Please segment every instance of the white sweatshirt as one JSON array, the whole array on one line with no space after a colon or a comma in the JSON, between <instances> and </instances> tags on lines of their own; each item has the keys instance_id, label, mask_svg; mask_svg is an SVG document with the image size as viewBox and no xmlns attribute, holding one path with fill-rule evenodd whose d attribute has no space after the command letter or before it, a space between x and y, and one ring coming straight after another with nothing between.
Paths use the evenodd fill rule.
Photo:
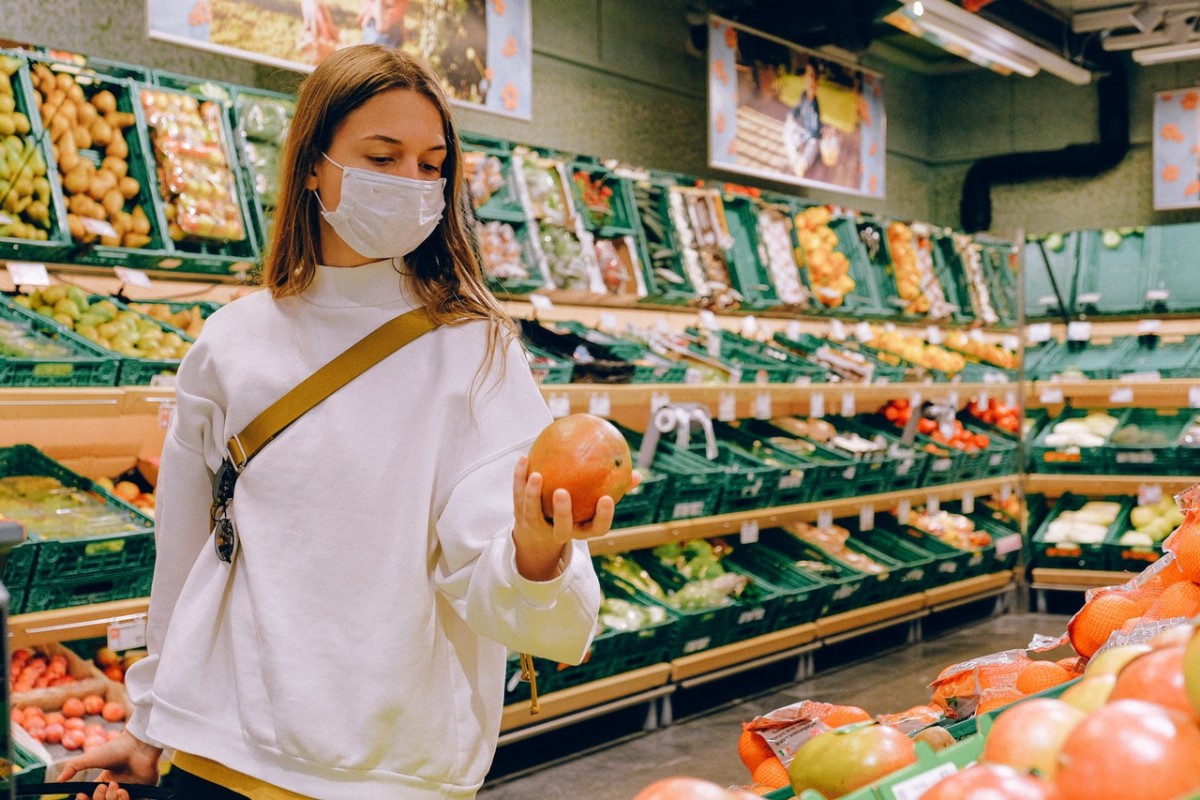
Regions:
<instances>
[{"instance_id":1,"label":"white sweatshirt","mask_svg":"<svg viewBox=\"0 0 1200 800\"><path fill-rule=\"evenodd\" d=\"M313 409L260 451L238 480L232 510L242 547L232 567L217 560L208 524L212 474L224 456L224 443L280 396L377 326L413 307L390 261L354 268L319 268L314 282L301 296L274 300L267 291L252 294L216 312L177 373L177 414L163 450L158 488L157 554L148 634L150 655L130 670L126 681L135 710L128 728L139 739L204 757L277 786L323 800L394 800L398 798L472 798L493 758L502 707L506 647L576 664L586 654L601 597L584 542L569 548L559 578L534 583L519 576L514 565L512 469L551 416L515 343L480 387L477 376L485 355L486 325L480 321L434 330L395 353Z\"/></svg>"}]
</instances>

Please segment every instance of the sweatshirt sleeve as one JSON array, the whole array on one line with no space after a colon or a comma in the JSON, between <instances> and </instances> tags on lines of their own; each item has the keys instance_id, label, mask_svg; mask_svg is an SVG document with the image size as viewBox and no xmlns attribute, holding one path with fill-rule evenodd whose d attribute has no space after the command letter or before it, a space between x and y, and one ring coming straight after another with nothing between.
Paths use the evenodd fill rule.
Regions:
<instances>
[{"instance_id":1,"label":"sweatshirt sleeve","mask_svg":"<svg viewBox=\"0 0 1200 800\"><path fill-rule=\"evenodd\" d=\"M147 627L147 656L131 667L126 676L126 688L133 711L126 728L138 739L162 748L148 733L154 702L153 686L161 648L181 590L203 547L210 546L209 509L211 502L212 454L218 453L212 431L220 429L221 411L215 402L190 391L191 386L202 384L194 379L202 353L198 344L181 365L176 384L176 412L162 451L157 487L155 540L156 556Z\"/></svg>"},{"instance_id":2,"label":"sweatshirt sleeve","mask_svg":"<svg viewBox=\"0 0 1200 800\"><path fill-rule=\"evenodd\" d=\"M434 572L439 589L472 630L512 649L568 663L579 663L586 653L596 626L601 595L586 543L578 540L565 550L560 574L545 582L530 581L519 574L515 566L514 515L511 486L516 462L551 418L520 350L510 350L504 381L493 390L476 392L474 409L476 437L485 444L487 454L458 476L435 523L440 553Z\"/></svg>"}]
</instances>

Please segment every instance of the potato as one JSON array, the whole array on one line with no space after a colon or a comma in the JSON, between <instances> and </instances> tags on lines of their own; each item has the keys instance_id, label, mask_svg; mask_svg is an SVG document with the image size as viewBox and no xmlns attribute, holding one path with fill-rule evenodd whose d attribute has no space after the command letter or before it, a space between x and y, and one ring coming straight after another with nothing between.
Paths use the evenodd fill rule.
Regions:
<instances>
[{"instance_id":1,"label":"potato","mask_svg":"<svg viewBox=\"0 0 1200 800\"><path fill-rule=\"evenodd\" d=\"M28 134L31 128L29 118L23 113L18 111L14 111L13 116L16 133L23 136Z\"/></svg>"},{"instance_id":2,"label":"potato","mask_svg":"<svg viewBox=\"0 0 1200 800\"><path fill-rule=\"evenodd\" d=\"M118 179L118 188L123 197L127 199L131 199L137 196L140 190L140 184L136 179L126 176Z\"/></svg>"},{"instance_id":3,"label":"potato","mask_svg":"<svg viewBox=\"0 0 1200 800\"><path fill-rule=\"evenodd\" d=\"M77 167L80 160L77 149L73 145L73 140L69 146L63 146L59 148L59 152L57 156L57 161L60 167L60 171L68 174Z\"/></svg>"},{"instance_id":4,"label":"potato","mask_svg":"<svg viewBox=\"0 0 1200 800\"><path fill-rule=\"evenodd\" d=\"M121 246L121 237L104 236L100 236L100 243L105 246L113 247L117 247Z\"/></svg>"},{"instance_id":5,"label":"potato","mask_svg":"<svg viewBox=\"0 0 1200 800\"><path fill-rule=\"evenodd\" d=\"M116 157L122 159L127 159L129 154L129 150L127 145L123 136L118 135L114 135L108 146L105 150L106 155Z\"/></svg>"},{"instance_id":6,"label":"potato","mask_svg":"<svg viewBox=\"0 0 1200 800\"><path fill-rule=\"evenodd\" d=\"M97 146L107 146L111 141L113 134L113 129L108 122L100 118L96 118L92 123L88 129L91 135L93 143Z\"/></svg>"},{"instance_id":7,"label":"potato","mask_svg":"<svg viewBox=\"0 0 1200 800\"><path fill-rule=\"evenodd\" d=\"M114 188L106 192L101 199L101 204L109 216L115 215L122 210L124 206L125 198L118 189Z\"/></svg>"},{"instance_id":8,"label":"potato","mask_svg":"<svg viewBox=\"0 0 1200 800\"><path fill-rule=\"evenodd\" d=\"M105 114L116 111L117 103L115 96L109 90L102 90L94 95L90 101L101 114Z\"/></svg>"},{"instance_id":9,"label":"potato","mask_svg":"<svg viewBox=\"0 0 1200 800\"><path fill-rule=\"evenodd\" d=\"M111 156L106 156L101 163L101 167L116 175L118 179L123 178L128 174L128 164L125 160Z\"/></svg>"},{"instance_id":10,"label":"potato","mask_svg":"<svg viewBox=\"0 0 1200 800\"><path fill-rule=\"evenodd\" d=\"M91 133L86 127L80 126L76 126L73 130L74 139L79 149L91 149L93 145L93 138Z\"/></svg>"}]
</instances>

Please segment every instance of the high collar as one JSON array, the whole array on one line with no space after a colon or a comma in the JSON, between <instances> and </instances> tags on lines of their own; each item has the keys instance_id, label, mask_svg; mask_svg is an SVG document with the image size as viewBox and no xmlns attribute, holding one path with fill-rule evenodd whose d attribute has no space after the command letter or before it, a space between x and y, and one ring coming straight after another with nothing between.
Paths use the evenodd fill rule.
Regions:
<instances>
[{"instance_id":1,"label":"high collar","mask_svg":"<svg viewBox=\"0 0 1200 800\"><path fill-rule=\"evenodd\" d=\"M301 293L304 300L317 306L332 307L380 306L400 302L413 305L412 293L408 286L412 278L400 273L404 263L399 259L386 259L354 267L334 267L317 265L312 283Z\"/></svg>"}]
</instances>

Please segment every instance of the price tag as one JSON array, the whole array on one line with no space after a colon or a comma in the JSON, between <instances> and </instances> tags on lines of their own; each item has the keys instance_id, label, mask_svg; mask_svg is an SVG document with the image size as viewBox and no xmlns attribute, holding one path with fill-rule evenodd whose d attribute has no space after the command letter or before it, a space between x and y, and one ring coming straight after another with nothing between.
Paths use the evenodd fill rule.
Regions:
<instances>
[{"instance_id":1,"label":"price tag","mask_svg":"<svg viewBox=\"0 0 1200 800\"><path fill-rule=\"evenodd\" d=\"M652 413L669 404L670 400L668 393L664 392L652 392L650 403Z\"/></svg>"},{"instance_id":2,"label":"price tag","mask_svg":"<svg viewBox=\"0 0 1200 800\"><path fill-rule=\"evenodd\" d=\"M855 338L862 342L866 343L872 341L873 337L873 332L869 323L864 321L856 324L854 329L855 333Z\"/></svg>"},{"instance_id":3,"label":"price tag","mask_svg":"<svg viewBox=\"0 0 1200 800\"><path fill-rule=\"evenodd\" d=\"M758 419L770 419L772 415L772 397L770 392L764 391L756 393L754 405L754 416Z\"/></svg>"},{"instance_id":4,"label":"price tag","mask_svg":"<svg viewBox=\"0 0 1200 800\"><path fill-rule=\"evenodd\" d=\"M1161 485L1155 484L1139 484L1137 492L1139 506L1144 506L1156 504L1162 499L1162 489Z\"/></svg>"},{"instance_id":5,"label":"price tag","mask_svg":"<svg viewBox=\"0 0 1200 800\"><path fill-rule=\"evenodd\" d=\"M559 393L550 395L547 400L548 406L553 418L556 419L570 415L570 401L568 395Z\"/></svg>"},{"instance_id":6,"label":"price tag","mask_svg":"<svg viewBox=\"0 0 1200 800\"><path fill-rule=\"evenodd\" d=\"M852 417L856 415L856 395L850 391L841 395L840 404L840 415L846 417Z\"/></svg>"},{"instance_id":7,"label":"price tag","mask_svg":"<svg viewBox=\"0 0 1200 800\"><path fill-rule=\"evenodd\" d=\"M704 375L698 368L688 367L685 371L685 378L684 383L690 385L702 384Z\"/></svg>"},{"instance_id":8,"label":"price tag","mask_svg":"<svg viewBox=\"0 0 1200 800\"><path fill-rule=\"evenodd\" d=\"M1005 394L1005 405L1011 408L1015 408L1017 405L1017 395L1015 390L1008 390Z\"/></svg>"},{"instance_id":9,"label":"price tag","mask_svg":"<svg viewBox=\"0 0 1200 800\"><path fill-rule=\"evenodd\" d=\"M976 402L980 408L986 408L990 401L990 397L989 392L985 390L981 390L976 397Z\"/></svg>"},{"instance_id":10,"label":"price tag","mask_svg":"<svg viewBox=\"0 0 1200 800\"><path fill-rule=\"evenodd\" d=\"M958 770L953 763L947 762L905 780L898 782L891 787L890 791L895 800L918 800L923 796L934 786L946 778L955 774Z\"/></svg>"},{"instance_id":11,"label":"price tag","mask_svg":"<svg viewBox=\"0 0 1200 800\"><path fill-rule=\"evenodd\" d=\"M1044 295L1039 297L1038 304L1042 306L1053 306L1057 304L1059 299L1054 295Z\"/></svg>"},{"instance_id":12,"label":"price tag","mask_svg":"<svg viewBox=\"0 0 1200 800\"><path fill-rule=\"evenodd\" d=\"M1082 304L1087 305L1093 305L1098 304L1101 298L1101 294L1096 292L1090 293L1082 293L1078 296L1077 301Z\"/></svg>"},{"instance_id":13,"label":"price tag","mask_svg":"<svg viewBox=\"0 0 1200 800\"><path fill-rule=\"evenodd\" d=\"M936 326L927 326L925 339L931 344L940 345L944 340L943 333L940 327Z\"/></svg>"},{"instance_id":14,"label":"price tag","mask_svg":"<svg viewBox=\"0 0 1200 800\"><path fill-rule=\"evenodd\" d=\"M897 506L897 518L902 524L907 523L911 515L911 500L905 499L900 501Z\"/></svg>"},{"instance_id":15,"label":"price tag","mask_svg":"<svg viewBox=\"0 0 1200 800\"><path fill-rule=\"evenodd\" d=\"M722 391L718 397L718 420L723 421L731 421L737 419L737 411L736 396L734 392L728 391Z\"/></svg>"},{"instance_id":16,"label":"price tag","mask_svg":"<svg viewBox=\"0 0 1200 800\"><path fill-rule=\"evenodd\" d=\"M759 524L757 519L743 521L740 531L740 540L741 544L752 544L757 542L759 538Z\"/></svg>"},{"instance_id":17,"label":"price tag","mask_svg":"<svg viewBox=\"0 0 1200 800\"><path fill-rule=\"evenodd\" d=\"M164 430L169 430L173 421L176 408L175 400L161 402L158 411L158 419L160 428Z\"/></svg>"},{"instance_id":18,"label":"price tag","mask_svg":"<svg viewBox=\"0 0 1200 800\"><path fill-rule=\"evenodd\" d=\"M132 619L110 623L107 629L107 642L109 649L117 652L145 647L147 622L145 615L139 615Z\"/></svg>"},{"instance_id":19,"label":"price tag","mask_svg":"<svg viewBox=\"0 0 1200 800\"><path fill-rule=\"evenodd\" d=\"M960 402L959 393L956 391L949 392L947 397L947 401L949 405L956 409L959 407L959 400Z\"/></svg>"},{"instance_id":20,"label":"price tag","mask_svg":"<svg viewBox=\"0 0 1200 800\"><path fill-rule=\"evenodd\" d=\"M743 318L741 322L741 329L742 335L748 338L755 338L758 332L758 324L756 318L752 315Z\"/></svg>"},{"instance_id":21,"label":"price tag","mask_svg":"<svg viewBox=\"0 0 1200 800\"><path fill-rule=\"evenodd\" d=\"M926 499L926 513L931 515L939 513L940 508L940 498L936 495L929 495Z\"/></svg>"},{"instance_id":22,"label":"price tag","mask_svg":"<svg viewBox=\"0 0 1200 800\"><path fill-rule=\"evenodd\" d=\"M1074 321L1068 324L1067 333L1067 341L1085 342L1090 341L1091 337L1092 326L1090 322L1082 321Z\"/></svg>"},{"instance_id":23,"label":"price tag","mask_svg":"<svg viewBox=\"0 0 1200 800\"><path fill-rule=\"evenodd\" d=\"M80 217L80 222L85 230L95 235L103 238L118 239L120 238L115 229L109 222L88 217Z\"/></svg>"},{"instance_id":24,"label":"price tag","mask_svg":"<svg viewBox=\"0 0 1200 800\"><path fill-rule=\"evenodd\" d=\"M844 341L847 337L847 332L845 326L840 319L835 318L830 321L829 328L828 337L835 341Z\"/></svg>"},{"instance_id":25,"label":"price tag","mask_svg":"<svg viewBox=\"0 0 1200 800\"><path fill-rule=\"evenodd\" d=\"M160 374L152 376L150 382L150 386L155 387L167 387L174 388L176 381L176 375L173 373L168 373L166 374Z\"/></svg>"},{"instance_id":26,"label":"price tag","mask_svg":"<svg viewBox=\"0 0 1200 800\"><path fill-rule=\"evenodd\" d=\"M1160 332L1162 325L1162 321L1158 319L1145 319L1139 321L1137 327L1137 333L1145 335L1154 334Z\"/></svg>"},{"instance_id":27,"label":"price tag","mask_svg":"<svg viewBox=\"0 0 1200 800\"><path fill-rule=\"evenodd\" d=\"M1002 556L1021 549L1022 545L1022 538L1020 534L1014 534L998 537L994 541L997 556Z\"/></svg>"},{"instance_id":28,"label":"price tag","mask_svg":"<svg viewBox=\"0 0 1200 800\"><path fill-rule=\"evenodd\" d=\"M825 415L825 396L823 392L813 392L810 397L810 410L809 415L814 418L823 418Z\"/></svg>"},{"instance_id":29,"label":"price tag","mask_svg":"<svg viewBox=\"0 0 1200 800\"><path fill-rule=\"evenodd\" d=\"M708 355L719 360L722 350L722 344L720 336L714 332L710 331L706 335L706 348Z\"/></svg>"},{"instance_id":30,"label":"price tag","mask_svg":"<svg viewBox=\"0 0 1200 800\"><path fill-rule=\"evenodd\" d=\"M589 399L589 413L598 416L608 418L611 414L611 400L608 392L601 392L599 393L592 393Z\"/></svg>"},{"instance_id":31,"label":"price tag","mask_svg":"<svg viewBox=\"0 0 1200 800\"><path fill-rule=\"evenodd\" d=\"M790 321L786 327L786 336L791 339L798 340L803 334L803 329L801 325L798 321Z\"/></svg>"},{"instance_id":32,"label":"price tag","mask_svg":"<svg viewBox=\"0 0 1200 800\"><path fill-rule=\"evenodd\" d=\"M703 329L710 330L716 330L719 326L716 316L711 310L705 309L701 309L698 315L698 326Z\"/></svg>"},{"instance_id":33,"label":"price tag","mask_svg":"<svg viewBox=\"0 0 1200 800\"><path fill-rule=\"evenodd\" d=\"M554 305L551 299L544 295L534 293L529 296L530 301L535 311L549 311L553 309Z\"/></svg>"},{"instance_id":34,"label":"price tag","mask_svg":"<svg viewBox=\"0 0 1200 800\"><path fill-rule=\"evenodd\" d=\"M963 491L961 498L961 503L962 513L967 514L972 514L975 510L975 497L973 492L969 491Z\"/></svg>"},{"instance_id":35,"label":"price tag","mask_svg":"<svg viewBox=\"0 0 1200 800\"><path fill-rule=\"evenodd\" d=\"M999 490L999 497L1002 502L1006 502L1012 495L1012 486L1009 484L1002 484Z\"/></svg>"},{"instance_id":36,"label":"price tag","mask_svg":"<svg viewBox=\"0 0 1200 800\"><path fill-rule=\"evenodd\" d=\"M1006 350L1013 352L1019 349L1020 343L1018 337L1013 334L1005 334L1002 338L1002 347Z\"/></svg>"},{"instance_id":37,"label":"price tag","mask_svg":"<svg viewBox=\"0 0 1200 800\"><path fill-rule=\"evenodd\" d=\"M600 312L598 326L602 330L610 332L614 332L618 330L620 326L616 316L610 312Z\"/></svg>"},{"instance_id":38,"label":"price tag","mask_svg":"<svg viewBox=\"0 0 1200 800\"><path fill-rule=\"evenodd\" d=\"M1039 401L1043 404L1050 405L1061 404L1064 402L1064 398L1062 389L1057 387L1043 388L1039 393Z\"/></svg>"},{"instance_id":39,"label":"price tag","mask_svg":"<svg viewBox=\"0 0 1200 800\"><path fill-rule=\"evenodd\" d=\"M831 510L823 510L818 513L817 522L817 527L822 530L829 530L833 524L833 514Z\"/></svg>"},{"instance_id":40,"label":"price tag","mask_svg":"<svg viewBox=\"0 0 1200 800\"><path fill-rule=\"evenodd\" d=\"M114 266L114 272L118 279L124 284L131 286L148 289L153 287L150 279L144 271L121 266Z\"/></svg>"},{"instance_id":41,"label":"price tag","mask_svg":"<svg viewBox=\"0 0 1200 800\"><path fill-rule=\"evenodd\" d=\"M875 526L875 510L873 506L869 505L860 506L859 513L859 529L864 532L872 531Z\"/></svg>"},{"instance_id":42,"label":"price tag","mask_svg":"<svg viewBox=\"0 0 1200 800\"><path fill-rule=\"evenodd\" d=\"M983 334L981 330L977 328L973 328L968 332L968 337L971 341L978 342L983 342L984 340Z\"/></svg>"},{"instance_id":43,"label":"price tag","mask_svg":"<svg viewBox=\"0 0 1200 800\"><path fill-rule=\"evenodd\" d=\"M1052 335L1052 329L1050 323L1035 323L1027 326L1026 333L1027 341L1031 343L1040 343L1049 341Z\"/></svg>"},{"instance_id":44,"label":"price tag","mask_svg":"<svg viewBox=\"0 0 1200 800\"><path fill-rule=\"evenodd\" d=\"M1133 402L1134 396L1133 387L1129 386L1115 386L1110 393L1110 402L1116 404L1129 404Z\"/></svg>"},{"instance_id":45,"label":"price tag","mask_svg":"<svg viewBox=\"0 0 1200 800\"><path fill-rule=\"evenodd\" d=\"M1200 386L1189 387L1188 394L1188 404L1189 408L1200 408Z\"/></svg>"},{"instance_id":46,"label":"price tag","mask_svg":"<svg viewBox=\"0 0 1200 800\"><path fill-rule=\"evenodd\" d=\"M1152 302L1166 302L1170 296L1169 290L1161 289L1158 289L1147 291L1145 300Z\"/></svg>"},{"instance_id":47,"label":"price tag","mask_svg":"<svg viewBox=\"0 0 1200 800\"><path fill-rule=\"evenodd\" d=\"M45 264L40 263L9 261L6 265L9 274L14 284L18 286L50 286L50 279Z\"/></svg>"}]
</instances>

